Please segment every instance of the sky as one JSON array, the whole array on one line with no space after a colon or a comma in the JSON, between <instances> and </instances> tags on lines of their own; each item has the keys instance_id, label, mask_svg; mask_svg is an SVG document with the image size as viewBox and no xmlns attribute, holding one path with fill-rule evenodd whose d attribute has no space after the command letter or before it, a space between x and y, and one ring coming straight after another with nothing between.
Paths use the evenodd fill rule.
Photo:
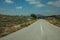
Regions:
<instances>
[{"instance_id":1,"label":"sky","mask_svg":"<svg viewBox=\"0 0 60 40\"><path fill-rule=\"evenodd\" d=\"M0 14L13 15L29 15L33 13L37 14L46 15L46 16L49 15L60 15L60 0L0 0Z\"/></svg>"}]
</instances>

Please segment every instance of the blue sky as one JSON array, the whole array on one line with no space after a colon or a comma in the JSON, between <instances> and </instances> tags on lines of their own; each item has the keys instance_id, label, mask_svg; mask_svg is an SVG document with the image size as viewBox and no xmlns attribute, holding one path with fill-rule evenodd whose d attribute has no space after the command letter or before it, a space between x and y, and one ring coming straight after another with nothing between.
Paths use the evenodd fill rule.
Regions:
<instances>
[{"instance_id":1,"label":"blue sky","mask_svg":"<svg viewBox=\"0 0 60 40\"><path fill-rule=\"evenodd\" d=\"M32 13L44 15L60 15L60 0L0 0L0 14L13 15L30 15Z\"/></svg>"}]
</instances>

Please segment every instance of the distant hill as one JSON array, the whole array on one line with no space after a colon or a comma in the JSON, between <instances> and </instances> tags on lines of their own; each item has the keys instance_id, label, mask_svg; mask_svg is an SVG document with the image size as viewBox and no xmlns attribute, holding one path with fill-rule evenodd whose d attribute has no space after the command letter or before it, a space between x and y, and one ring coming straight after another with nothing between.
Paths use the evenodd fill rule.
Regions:
<instances>
[{"instance_id":1,"label":"distant hill","mask_svg":"<svg viewBox=\"0 0 60 40\"><path fill-rule=\"evenodd\" d=\"M45 16L48 17L53 17L59 19L60 19L60 15L53 15L51 16Z\"/></svg>"}]
</instances>

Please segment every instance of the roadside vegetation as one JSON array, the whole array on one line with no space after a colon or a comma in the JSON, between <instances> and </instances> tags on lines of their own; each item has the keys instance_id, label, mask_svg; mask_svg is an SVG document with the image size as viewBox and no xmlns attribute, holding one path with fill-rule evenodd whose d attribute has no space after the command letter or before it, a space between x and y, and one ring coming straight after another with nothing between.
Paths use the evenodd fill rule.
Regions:
<instances>
[{"instance_id":1,"label":"roadside vegetation","mask_svg":"<svg viewBox=\"0 0 60 40\"><path fill-rule=\"evenodd\" d=\"M54 25L57 25L55 26L60 27L60 15L56 15L58 16L52 16L45 18L46 20Z\"/></svg>"},{"instance_id":2,"label":"roadside vegetation","mask_svg":"<svg viewBox=\"0 0 60 40\"><path fill-rule=\"evenodd\" d=\"M11 33L21 29L26 27L34 22L38 19L44 19L53 24L53 25L57 25L55 26L60 27L60 15L56 15L48 16L44 16L39 14L35 14L33 13L29 16L16 16L4 15L0 14L0 37L6 36L7 35Z\"/></svg>"},{"instance_id":3,"label":"roadside vegetation","mask_svg":"<svg viewBox=\"0 0 60 40\"><path fill-rule=\"evenodd\" d=\"M31 24L36 20L30 16L15 16L5 15L1 15L0 13L0 37L2 37L16 31L28 26L29 25Z\"/></svg>"},{"instance_id":4,"label":"roadside vegetation","mask_svg":"<svg viewBox=\"0 0 60 40\"><path fill-rule=\"evenodd\" d=\"M31 14L32 17L36 19L44 19L51 23L52 24L58 26L56 27L60 27L60 15L55 15L49 16L45 16L38 14L39 15L33 14Z\"/></svg>"}]
</instances>

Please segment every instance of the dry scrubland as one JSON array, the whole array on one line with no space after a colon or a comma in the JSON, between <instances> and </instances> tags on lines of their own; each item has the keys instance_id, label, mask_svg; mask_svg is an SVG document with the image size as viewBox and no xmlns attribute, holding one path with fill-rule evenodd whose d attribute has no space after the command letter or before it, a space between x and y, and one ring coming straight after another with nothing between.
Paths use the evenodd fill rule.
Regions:
<instances>
[{"instance_id":1,"label":"dry scrubland","mask_svg":"<svg viewBox=\"0 0 60 40\"><path fill-rule=\"evenodd\" d=\"M46 16L39 14L35 15L37 14L31 14L32 17L39 19L44 19L53 24L54 25L58 26L59 28L60 26L60 15L54 15Z\"/></svg>"},{"instance_id":2,"label":"dry scrubland","mask_svg":"<svg viewBox=\"0 0 60 40\"><path fill-rule=\"evenodd\" d=\"M45 18L46 20L52 24L58 26L56 27L60 27L60 19L58 18L59 19L52 17L48 17L50 18Z\"/></svg>"},{"instance_id":3,"label":"dry scrubland","mask_svg":"<svg viewBox=\"0 0 60 40\"><path fill-rule=\"evenodd\" d=\"M26 27L34 22L38 19L44 19L53 24L53 25L57 25L55 26L60 27L60 15L58 16L39 16L37 19L37 16L33 14L32 16L15 16L3 15L0 14L0 37L6 36L7 35L11 33L21 29L25 27Z\"/></svg>"},{"instance_id":4,"label":"dry scrubland","mask_svg":"<svg viewBox=\"0 0 60 40\"><path fill-rule=\"evenodd\" d=\"M7 15L9 16L5 15L0 15L0 37L2 37L11 33L21 29L25 27L26 27L31 24L35 21L32 17L28 16L11 16Z\"/></svg>"}]
</instances>

